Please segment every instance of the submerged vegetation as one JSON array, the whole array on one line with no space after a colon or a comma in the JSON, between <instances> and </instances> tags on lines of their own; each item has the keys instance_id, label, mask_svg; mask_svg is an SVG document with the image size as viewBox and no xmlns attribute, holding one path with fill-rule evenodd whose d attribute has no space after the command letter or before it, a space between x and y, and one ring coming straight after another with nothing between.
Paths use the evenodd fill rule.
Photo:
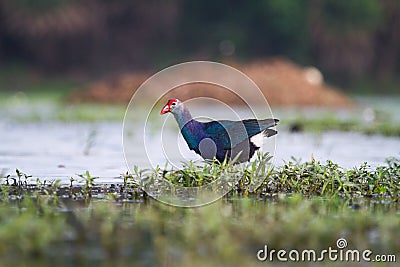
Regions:
<instances>
[{"instance_id":1,"label":"submerged vegetation","mask_svg":"<svg viewBox=\"0 0 400 267\"><path fill-rule=\"evenodd\" d=\"M38 179L36 183L28 183L34 178L18 170L15 175L4 176L0 189L0 265L26 265L33 266L74 265L81 266L102 262L107 265L130 266L134 265L149 266L248 266L257 264L256 253L266 245L272 249L311 249L320 250L335 247L337 238L346 238L349 249L370 249L376 254L391 254L399 256L400 246L399 224L400 160L392 158L387 160L387 165L371 169L365 164L355 169L345 169L332 162L321 163L314 160L303 162L292 160L281 167L269 168L267 155L259 155L258 159L247 166L239 165L212 165L201 166L191 163L178 171L167 171L159 169L152 172L135 168L134 174L121 174L122 184L101 184L88 172L71 179L69 185L62 185L57 181L42 181ZM230 193L217 202L204 207L189 209L168 206L154 200L141 190L135 180L137 175L143 176L160 174L173 183L185 185L200 185L218 177L218 173L233 167L243 177ZM256 191L250 192L246 189L256 175L265 175L266 179Z\"/></svg>"}]
</instances>

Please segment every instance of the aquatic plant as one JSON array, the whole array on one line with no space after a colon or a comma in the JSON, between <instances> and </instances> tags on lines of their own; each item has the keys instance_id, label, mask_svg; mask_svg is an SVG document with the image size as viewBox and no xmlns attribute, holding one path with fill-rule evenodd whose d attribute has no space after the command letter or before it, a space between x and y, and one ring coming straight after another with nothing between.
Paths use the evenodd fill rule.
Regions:
<instances>
[{"instance_id":1,"label":"aquatic plant","mask_svg":"<svg viewBox=\"0 0 400 267\"><path fill-rule=\"evenodd\" d=\"M261 153L255 161L246 165L216 164L197 165L192 161L181 170L166 170L167 166L152 171L135 168L133 174L126 173L121 175L122 183L102 185L95 182L97 178L87 172L70 181L69 185L61 185L58 180L29 183L10 183L12 175L5 175L0 186L0 266L52 266L72 263L76 266L94 265L100 261L107 265L129 266L136 265L163 266L221 266L252 266L257 263L256 252L265 245L272 249L326 249L330 246L334 247L338 238L345 238L349 243L349 248L371 250L375 252L397 255L400 250L398 223L398 206L400 170L400 161L394 158L388 159L387 165L371 169L367 164L351 169L345 169L330 161L322 163L312 159L304 162L294 158L281 167L271 168L268 164L269 156ZM227 196L213 204L194 209L184 209L161 204L142 193L134 178L162 174L172 182L184 185L206 183L217 177L219 172L238 171L243 177ZM258 175L266 178L259 188L252 192L248 190L251 180Z\"/></svg>"}]
</instances>

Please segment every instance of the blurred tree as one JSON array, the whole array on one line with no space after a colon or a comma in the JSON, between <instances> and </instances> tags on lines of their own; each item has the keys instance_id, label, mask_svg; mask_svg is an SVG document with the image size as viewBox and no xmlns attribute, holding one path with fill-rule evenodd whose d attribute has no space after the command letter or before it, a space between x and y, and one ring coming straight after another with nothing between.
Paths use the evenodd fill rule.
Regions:
<instances>
[{"instance_id":1,"label":"blurred tree","mask_svg":"<svg viewBox=\"0 0 400 267\"><path fill-rule=\"evenodd\" d=\"M19 10L22 11L22 10L37 13L37 14L46 13L52 10L57 9L70 3L75 1L77 0L12 0L14 1L9 1L10 8L14 8Z\"/></svg>"},{"instance_id":2,"label":"blurred tree","mask_svg":"<svg viewBox=\"0 0 400 267\"><path fill-rule=\"evenodd\" d=\"M312 48L311 50L318 64L328 73L334 73L338 77L346 79L359 78L370 73L372 69L375 55L374 51L375 47L374 40L375 34L381 22L382 14L379 0L351 0L347 1L325 0L314 0L310 2L309 28L311 32Z\"/></svg>"},{"instance_id":3,"label":"blurred tree","mask_svg":"<svg viewBox=\"0 0 400 267\"><path fill-rule=\"evenodd\" d=\"M377 27L381 19L382 12L380 2L380 0L351 0L347 1L327 0L322 1L320 0L316 0L321 2L320 6L322 10L324 21L329 29L335 30L339 32L347 31L351 31L355 29L373 29Z\"/></svg>"},{"instance_id":4,"label":"blurred tree","mask_svg":"<svg viewBox=\"0 0 400 267\"><path fill-rule=\"evenodd\" d=\"M381 1L385 18L383 21L376 34L375 46L376 48L375 69L377 73L377 78L381 80L388 80L392 77L396 75L396 70L398 71L400 59L400 1L396 0L384 0L386 1Z\"/></svg>"},{"instance_id":5,"label":"blurred tree","mask_svg":"<svg viewBox=\"0 0 400 267\"><path fill-rule=\"evenodd\" d=\"M299 1L283 0L271 0L255 1L250 5L248 1L240 1L224 0L218 1L207 0L203 1L185 1L181 21L181 35L180 42L185 49L198 49L204 54L214 56L219 56L218 46L221 41L230 40L236 47L236 57L243 58L260 57L281 54L285 54L291 57L303 57L307 42L306 33L306 25L305 21L306 15L306 6ZM302 47L294 47L293 43L297 44Z\"/></svg>"},{"instance_id":6,"label":"blurred tree","mask_svg":"<svg viewBox=\"0 0 400 267\"><path fill-rule=\"evenodd\" d=\"M307 48L309 41L307 31L307 26L306 22L308 10L307 9L307 1L275 0L265 0L259 2L260 6L255 9L258 12L259 27L262 39L265 40L266 46L259 49L268 49L268 55L283 54L296 59L305 58L307 53ZM256 41L259 34L255 33ZM251 17L251 11L247 14Z\"/></svg>"},{"instance_id":7,"label":"blurred tree","mask_svg":"<svg viewBox=\"0 0 400 267\"><path fill-rule=\"evenodd\" d=\"M328 79L344 82L369 77L376 77L382 80L394 79L400 68L400 0L306 0L302 1L284 0L259 0L255 1L235 0L211 0L195 1L173 0L159 1L155 0L141 1L121 0L117 1L99 0L0 0L0 66L15 61L21 61L31 65L36 69L53 72L109 73L132 69L161 67L185 60L196 59L220 60L224 59L255 60L268 56L283 55L303 64L311 64L322 68Z\"/></svg>"},{"instance_id":8,"label":"blurred tree","mask_svg":"<svg viewBox=\"0 0 400 267\"><path fill-rule=\"evenodd\" d=\"M50 4L51 0L39 0L41 4L36 7L30 0L16 0L16 2L0 0L0 11L4 27L0 33L0 40L9 44L3 53L13 55L8 59L19 58L38 67L51 72L63 72L67 70L87 72L110 72L147 66L151 65L152 50L161 43L162 39L168 39L174 27L177 15L175 2L168 1L162 2L152 0L144 2L124 0L117 1L95 0L68 1L64 0L58 0ZM18 46L10 45L14 42L18 42Z\"/></svg>"}]
</instances>

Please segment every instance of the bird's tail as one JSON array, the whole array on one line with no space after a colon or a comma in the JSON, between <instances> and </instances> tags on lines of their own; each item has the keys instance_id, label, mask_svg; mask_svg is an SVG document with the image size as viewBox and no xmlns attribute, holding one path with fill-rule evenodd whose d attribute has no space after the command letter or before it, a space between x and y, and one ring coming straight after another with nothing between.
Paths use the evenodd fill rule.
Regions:
<instances>
[{"instance_id":1,"label":"bird's tail","mask_svg":"<svg viewBox=\"0 0 400 267\"><path fill-rule=\"evenodd\" d=\"M267 129L263 130L263 134L265 137L269 137L273 136L277 134L277 132L278 131L268 128L276 126L279 121L279 119L264 119L266 120L261 120L260 123L263 127Z\"/></svg>"},{"instance_id":2,"label":"bird's tail","mask_svg":"<svg viewBox=\"0 0 400 267\"><path fill-rule=\"evenodd\" d=\"M270 137L276 135L278 132L276 130L270 129L266 129L263 131L263 135L266 137Z\"/></svg>"}]
</instances>

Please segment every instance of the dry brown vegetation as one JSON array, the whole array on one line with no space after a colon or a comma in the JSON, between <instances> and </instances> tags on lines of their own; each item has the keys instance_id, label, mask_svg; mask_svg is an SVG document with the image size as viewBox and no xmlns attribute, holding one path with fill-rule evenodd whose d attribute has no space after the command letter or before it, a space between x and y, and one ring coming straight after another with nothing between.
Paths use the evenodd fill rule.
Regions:
<instances>
[{"instance_id":1,"label":"dry brown vegetation","mask_svg":"<svg viewBox=\"0 0 400 267\"><path fill-rule=\"evenodd\" d=\"M286 59L278 58L275 58L244 65L233 65L237 68L249 76L258 86L270 104L274 106L315 106L338 107L347 107L351 105L351 101L347 96L336 89L324 83L322 75L317 69L308 67L308 68L301 67ZM91 84L72 93L69 98L71 102L128 103L134 92L152 74L148 73L130 73L117 76L108 80L98 81ZM203 84L192 84L183 86L186 90L173 90L168 95L174 96L184 100L196 97L205 96L221 100L227 103L234 104L238 104L242 103L238 97L228 91L213 85ZM150 94L158 94L159 90L155 89Z\"/></svg>"}]
</instances>

